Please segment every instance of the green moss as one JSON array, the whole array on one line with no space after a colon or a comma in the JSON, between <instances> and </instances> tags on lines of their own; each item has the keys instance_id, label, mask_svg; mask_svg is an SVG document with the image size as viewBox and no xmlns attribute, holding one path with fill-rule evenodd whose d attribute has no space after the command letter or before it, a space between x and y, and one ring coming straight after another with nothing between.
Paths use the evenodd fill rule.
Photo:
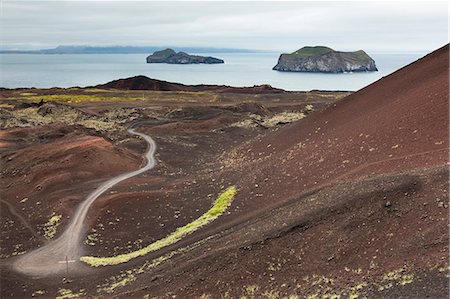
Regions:
<instances>
[{"instance_id":1,"label":"green moss","mask_svg":"<svg viewBox=\"0 0 450 299\"><path fill-rule=\"evenodd\" d=\"M206 238L196 242L191 245L177 249L150 261L147 261L141 266L124 271L120 274L109 278L106 282L98 286L97 292L100 293L105 292L110 293L112 289L114 291L118 288L122 287L131 282L137 279L138 275L156 267L165 261L169 260L169 259L178 254L184 253L189 251L200 246L209 240L215 238L217 235L213 235ZM128 281L124 284L123 280Z\"/></svg>"},{"instance_id":2,"label":"green moss","mask_svg":"<svg viewBox=\"0 0 450 299\"><path fill-rule=\"evenodd\" d=\"M391 288L395 285L401 285L403 286L412 283L414 279L414 274L410 273L412 274L404 273L405 269L401 268L400 269L394 270L385 274L381 283L378 289L380 291Z\"/></svg>"},{"instance_id":3,"label":"green moss","mask_svg":"<svg viewBox=\"0 0 450 299\"><path fill-rule=\"evenodd\" d=\"M316 46L312 47L310 46L306 46L292 53L298 56L303 57L317 56L321 55L334 51L334 50L328 47L322 46Z\"/></svg>"},{"instance_id":4,"label":"green moss","mask_svg":"<svg viewBox=\"0 0 450 299\"><path fill-rule=\"evenodd\" d=\"M275 290L267 290L262 294L262 298L273 299L281 298L280 292L279 292Z\"/></svg>"},{"instance_id":5,"label":"green moss","mask_svg":"<svg viewBox=\"0 0 450 299\"><path fill-rule=\"evenodd\" d=\"M11 254L11 256L16 256L21 255L27 252L24 249L24 248L23 244L16 244L14 245L13 246L14 250Z\"/></svg>"},{"instance_id":6,"label":"green moss","mask_svg":"<svg viewBox=\"0 0 450 299\"><path fill-rule=\"evenodd\" d=\"M60 215L53 215L44 226L44 237L47 239L52 239L55 235L57 231L57 227L59 226L62 216Z\"/></svg>"},{"instance_id":7,"label":"green moss","mask_svg":"<svg viewBox=\"0 0 450 299\"><path fill-rule=\"evenodd\" d=\"M163 238L139 250L128 253L110 257L102 257L84 256L80 258L80 260L94 267L119 264L127 262L134 258L139 257L173 244L177 242L187 235L192 233L213 221L221 215L230 205L237 191L235 187L231 186L221 194L212 207L203 215L192 222L175 230L176 231Z\"/></svg>"},{"instance_id":8,"label":"green moss","mask_svg":"<svg viewBox=\"0 0 450 299\"><path fill-rule=\"evenodd\" d=\"M400 278L399 283L403 286L407 284L409 284L413 282L414 276L413 274L404 274L406 275L402 275L401 280Z\"/></svg>"},{"instance_id":9,"label":"green moss","mask_svg":"<svg viewBox=\"0 0 450 299\"><path fill-rule=\"evenodd\" d=\"M256 298L256 293L259 288L257 285L249 285L244 287L244 295L239 298L244 299L248 298L251 299Z\"/></svg>"},{"instance_id":10,"label":"green moss","mask_svg":"<svg viewBox=\"0 0 450 299\"><path fill-rule=\"evenodd\" d=\"M314 106L311 104L309 104L305 106L305 110L309 112L314 111Z\"/></svg>"},{"instance_id":11,"label":"green moss","mask_svg":"<svg viewBox=\"0 0 450 299\"><path fill-rule=\"evenodd\" d=\"M75 293L72 290L68 289L59 289L58 292L58 296L57 294L56 299L67 299L84 297L85 293L86 294L84 289L81 289L79 292Z\"/></svg>"},{"instance_id":12,"label":"green moss","mask_svg":"<svg viewBox=\"0 0 450 299\"><path fill-rule=\"evenodd\" d=\"M94 232L92 233L88 235L87 234L87 239L85 240L85 244L92 246L96 245L96 244L98 241L98 233Z\"/></svg>"},{"instance_id":13,"label":"green moss","mask_svg":"<svg viewBox=\"0 0 450 299\"><path fill-rule=\"evenodd\" d=\"M114 282L107 288L103 289L103 291L105 291L108 293L113 293L117 287L118 288L123 287L131 283L136 280L136 277L132 274L128 274L121 279Z\"/></svg>"},{"instance_id":14,"label":"green moss","mask_svg":"<svg viewBox=\"0 0 450 299\"><path fill-rule=\"evenodd\" d=\"M45 294L45 290L35 290L37 291L33 292L31 296L33 297L40 296Z\"/></svg>"}]
</instances>

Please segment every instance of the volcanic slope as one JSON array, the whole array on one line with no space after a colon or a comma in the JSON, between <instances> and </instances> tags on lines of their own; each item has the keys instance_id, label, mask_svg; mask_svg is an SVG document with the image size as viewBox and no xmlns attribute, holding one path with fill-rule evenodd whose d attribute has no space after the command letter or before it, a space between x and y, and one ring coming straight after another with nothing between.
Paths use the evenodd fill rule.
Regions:
<instances>
[{"instance_id":1,"label":"volcanic slope","mask_svg":"<svg viewBox=\"0 0 450 299\"><path fill-rule=\"evenodd\" d=\"M121 298L281 298L380 298L448 298L448 78L449 60L447 46L340 101L311 101L310 95L282 93L267 95L221 94L215 103L216 94L159 92L147 94L145 100L75 102L66 104L43 103L42 107L21 109L14 98L3 103L14 106L4 116L10 125L18 123L26 127L4 130L0 137L3 147L2 196L2 254L9 257L0 261L2 298L38 296ZM51 238L61 233L79 203L105 179L138 168L146 144L121 132L133 119L143 121L138 130L156 139L158 164L149 172L116 185L93 205L88 215L82 256L111 257L133 252L171 236L174 243L117 265L93 267L79 260L69 265L69 271L61 276L37 278L21 275L8 266L18 255L42 245L42 230ZM230 206L217 218L178 240L172 233L204 219L214 202L228 187L235 187L236 193ZM264 125L266 117L275 118L294 108L302 117L289 125L284 117L277 126ZM130 91L26 90L34 93L47 92L117 94L131 95ZM67 119L57 123L44 121L48 115L60 116L59 110ZM93 119L95 124L114 123L99 130L90 129ZM21 119L34 116L34 122L44 124L34 127ZM103 112L106 106L118 110L113 115ZM5 94L25 93L21 90L4 90ZM59 228L51 225L55 216L59 217ZM84 275L69 272L79 266ZM187 105L179 102L181 95L189 100ZM82 119L81 125L74 125L71 119ZM243 98L257 101L242 104Z\"/></svg>"},{"instance_id":2,"label":"volcanic slope","mask_svg":"<svg viewBox=\"0 0 450 299\"><path fill-rule=\"evenodd\" d=\"M43 295L49 297L88 296L93 295L107 298L134 280L117 278L122 269L140 269L145 263L202 238L202 232L221 210L215 209L204 217L211 205L230 185L228 181L219 181L220 169L217 157L229 151L238 144L321 110L348 94L347 92L285 92L277 94L251 94L186 92L109 90L71 88L67 89L28 89L0 90L0 163L3 167L0 176L1 201L0 288L2 298L27 298ZM54 261L58 273L48 271L49 267L43 267L33 276L20 271L16 263L35 249L40 248L62 236L80 204L93 191L106 181L118 175L138 169L142 164L146 143L128 134L126 129L136 121L140 130L155 138L157 146L156 155L158 162L154 169L119 183L98 198L89 209L81 237L81 255L109 257L139 250L162 239L177 240L172 233L188 224L201 228L195 238L187 237L174 244L114 266L92 267L81 261L68 256L66 266L62 257Z\"/></svg>"},{"instance_id":3,"label":"volcanic slope","mask_svg":"<svg viewBox=\"0 0 450 299\"><path fill-rule=\"evenodd\" d=\"M362 296L396 298L448 297L448 151L449 145L448 130L449 50L448 45L357 92L323 111L318 112L303 120L240 145L222 157L223 171L220 175L236 185L238 192L228 214L203 231L204 236L217 234L199 247L162 265L151 283L139 279L122 294L148 294L159 296L167 295L229 297L241 296L274 298L291 295L301 298L357 297Z\"/></svg>"}]
</instances>

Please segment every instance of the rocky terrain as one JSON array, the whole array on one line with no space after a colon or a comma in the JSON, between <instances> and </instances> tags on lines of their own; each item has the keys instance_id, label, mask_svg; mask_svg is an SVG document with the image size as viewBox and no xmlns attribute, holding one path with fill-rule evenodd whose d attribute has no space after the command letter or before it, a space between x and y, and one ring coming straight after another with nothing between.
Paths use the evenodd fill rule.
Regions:
<instances>
[{"instance_id":1,"label":"rocky terrain","mask_svg":"<svg viewBox=\"0 0 450 299\"><path fill-rule=\"evenodd\" d=\"M212 57L199 56L195 55L191 55L184 52L176 52L169 48L168 49L157 51L147 57L147 63L157 63L180 64L221 64L225 62L220 59Z\"/></svg>"},{"instance_id":2,"label":"rocky terrain","mask_svg":"<svg viewBox=\"0 0 450 299\"><path fill-rule=\"evenodd\" d=\"M252 93L101 89L2 89L0 102L1 206L1 297L116 298L447 298L449 294L448 220L449 84L449 50L447 46L355 93L313 91L309 92ZM142 167L147 143L125 131L132 124L138 124L137 131L152 137L157 145L155 168L115 185L94 202L87 215L80 260L66 262L67 271L51 276L43 268L40 276L29 276L14 270L15 261L61 235L80 203L102 183L116 176Z\"/></svg>"},{"instance_id":3,"label":"rocky terrain","mask_svg":"<svg viewBox=\"0 0 450 299\"><path fill-rule=\"evenodd\" d=\"M277 65L273 67L273 70L281 71L298 72L342 73L345 72L362 72L377 71L376 65L374 60L362 50L351 52L344 52L336 51L330 48L321 46L314 47L304 47L290 54L281 54L278 61Z\"/></svg>"}]
</instances>

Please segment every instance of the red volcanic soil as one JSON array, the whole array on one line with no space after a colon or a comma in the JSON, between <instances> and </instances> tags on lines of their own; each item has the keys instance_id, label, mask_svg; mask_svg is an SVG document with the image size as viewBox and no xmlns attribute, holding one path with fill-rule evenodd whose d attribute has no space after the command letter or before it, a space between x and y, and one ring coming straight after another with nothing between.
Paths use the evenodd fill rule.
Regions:
<instances>
[{"instance_id":1,"label":"red volcanic soil","mask_svg":"<svg viewBox=\"0 0 450 299\"><path fill-rule=\"evenodd\" d=\"M223 157L223 179L230 184L236 184L239 192L229 214L217 220L205 235L222 232L227 235L205 245L209 251L193 251L196 256L202 254L208 258L185 263L190 257L179 258L177 265L188 264L185 269L173 272L173 277L145 289L152 294L160 295L173 291L174 295L190 292L191 296L211 294L215 297L228 291L232 297L245 292L245 286L257 286L260 297L264 291L278 291L285 295L296 293L301 297L314 293L306 278L316 275L330 276L341 283L332 286L334 290L347 288L347 296L352 281L368 285L366 292L394 298L416 296L448 297L447 269L437 273L435 264L448 265L448 200L449 119L449 45L347 97L326 110L315 113L305 119L242 144ZM412 283L397 281L391 287L381 290L380 281L400 269L416 277ZM370 268L371 259L382 263L376 271ZM297 259L288 258L293 251ZM288 266L288 272L280 271ZM173 290L183 288L179 293Z\"/></svg>"},{"instance_id":2,"label":"red volcanic soil","mask_svg":"<svg viewBox=\"0 0 450 299\"><path fill-rule=\"evenodd\" d=\"M54 214L68 215L88 193L107 177L112 177L125 171L137 168L141 162L141 158L121 149L115 147L107 140L101 137L88 135L78 127L56 126L51 129L45 127L27 128L17 128L1 134L2 140L15 142L6 150L2 150L5 163L2 166L2 217L8 218L17 211L27 217L21 221L28 230L17 232L13 234L2 231L2 241L14 239L22 251L29 250L46 240L42 237L38 239L37 227L41 227ZM6 248L2 247L1 255L10 255ZM67 223L67 218L62 218L62 224ZM20 226L15 226L15 230L20 230Z\"/></svg>"},{"instance_id":3,"label":"red volcanic soil","mask_svg":"<svg viewBox=\"0 0 450 299\"><path fill-rule=\"evenodd\" d=\"M315 113L303 120L236 149L237 153L246 153L244 162L249 163L249 167L240 179L243 185L242 190L250 193L254 189L253 185L258 184L258 190L267 200L279 203L280 198L289 198L296 195L300 191L318 187L338 179L342 180L349 176L353 178L444 165L448 162L449 96L449 78L448 45L410 65L347 97L326 110ZM261 205L252 202L251 210L257 209ZM275 187L280 190L273 192Z\"/></svg>"},{"instance_id":4,"label":"red volcanic soil","mask_svg":"<svg viewBox=\"0 0 450 299\"><path fill-rule=\"evenodd\" d=\"M131 90L143 90L166 91L185 91L189 92L206 91L238 93L258 93L262 94L269 93L282 93L286 91L268 85L256 85L252 87L234 87L222 85L186 85L178 83L175 83L149 78L145 76L136 76L128 78L116 80L103 84L95 86L95 88L108 89Z\"/></svg>"},{"instance_id":5,"label":"red volcanic soil","mask_svg":"<svg viewBox=\"0 0 450 299\"><path fill-rule=\"evenodd\" d=\"M292 104L276 107L276 98L268 107L263 103L233 105L232 101L221 105L178 103L169 109L161 99L156 108L144 100L137 103L77 103L82 111L100 111L110 105L123 108L138 107L141 117L149 121L138 129L152 136L158 146L156 167L150 172L118 184L96 202L89 213L85 229L96 239L84 248L87 255L109 256L138 249L165 236L202 215L221 191L233 184L238 190L231 207L215 221L174 244L121 265L90 269L81 277L69 275L70 280L52 279L32 279L16 273L6 266L2 268L2 297L28 297L37 290L45 290L45 295L54 296L63 288L89 296L128 298L279 298L291 296L295 298L448 298L448 254L449 70L449 45L337 102L308 114L305 118L285 126L267 127L237 127L228 125L251 115L263 117ZM144 151L142 141L112 134L116 143L80 127L55 124L47 126L11 129L0 135L6 168L2 173L2 187L9 197L2 204L3 225L2 238L13 238L6 245L21 243L21 250L28 250L43 243L35 229L49 218L54 210L67 217L90 190L109 177L137 168L141 161L137 154ZM107 88L145 88L146 80L141 84L134 80ZM291 100L296 112L306 108L306 102ZM101 289L103 285L115 286L110 290ZM19 202L24 196L29 198L25 203ZM162 263L158 257L168 256ZM5 248L4 255L12 255ZM156 85L149 88L167 88Z\"/></svg>"}]
</instances>

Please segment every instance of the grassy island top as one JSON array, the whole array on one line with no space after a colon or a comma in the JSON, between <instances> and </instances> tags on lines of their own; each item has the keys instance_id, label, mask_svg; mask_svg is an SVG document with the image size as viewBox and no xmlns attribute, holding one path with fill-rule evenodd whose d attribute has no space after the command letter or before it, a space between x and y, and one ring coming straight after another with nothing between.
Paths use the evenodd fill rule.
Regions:
<instances>
[{"instance_id":1,"label":"grassy island top","mask_svg":"<svg viewBox=\"0 0 450 299\"><path fill-rule=\"evenodd\" d=\"M324 46L306 46L290 54L282 54L287 55L293 58L301 58L316 57L327 54L331 52L339 53L341 55L346 59L352 62L359 63L367 63L371 59L365 51L361 50L356 51L352 52L345 52L337 51L331 48Z\"/></svg>"},{"instance_id":2,"label":"grassy island top","mask_svg":"<svg viewBox=\"0 0 450 299\"><path fill-rule=\"evenodd\" d=\"M328 47L322 46L313 46L315 47L309 46L306 46L290 54L297 55L302 57L319 56L330 52L334 52L334 50Z\"/></svg>"}]
</instances>

